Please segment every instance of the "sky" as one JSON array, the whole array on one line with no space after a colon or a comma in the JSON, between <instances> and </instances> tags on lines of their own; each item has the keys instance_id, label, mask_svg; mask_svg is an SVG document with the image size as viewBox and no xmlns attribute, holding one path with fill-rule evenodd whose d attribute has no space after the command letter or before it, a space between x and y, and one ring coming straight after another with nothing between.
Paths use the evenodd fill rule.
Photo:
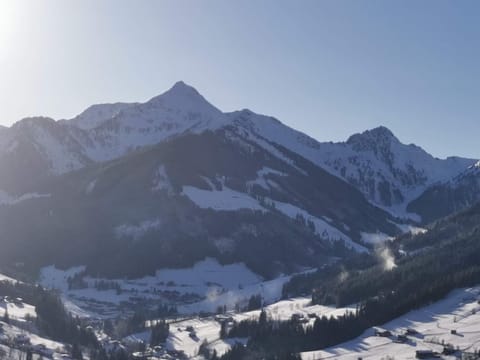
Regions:
<instances>
[{"instance_id":1,"label":"sky","mask_svg":"<svg viewBox=\"0 0 480 360\"><path fill-rule=\"evenodd\" d=\"M193 86L213 104L225 112L246 108L256 112L274 116L283 122L321 141L343 141L351 134L381 125L388 126L404 143L416 143L437 157L456 155L480 158L477 138L480 130L480 1L406 0L314 0L217 0L130 0L0 0L0 124L7 126L27 116L41 115L59 119L73 117L93 103L144 101L167 90L179 79Z\"/></svg>"}]
</instances>

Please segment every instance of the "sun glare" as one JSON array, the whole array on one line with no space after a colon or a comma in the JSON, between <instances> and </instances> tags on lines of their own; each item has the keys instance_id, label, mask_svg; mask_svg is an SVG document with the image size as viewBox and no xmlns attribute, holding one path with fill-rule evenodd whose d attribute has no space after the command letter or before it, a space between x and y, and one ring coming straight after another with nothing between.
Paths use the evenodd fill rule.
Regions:
<instances>
[{"instance_id":1,"label":"sun glare","mask_svg":"<svg viewBox=\"0 0 480 360\"><path fill-rule=\"evenodd\" d=\"M18 15L15 6L16 2L7 0L0 0L0 50L5 48L8 42L12 41L11 37L14 30L14 26L16 22L15 20Z\"/></svg>"}]
</instances>

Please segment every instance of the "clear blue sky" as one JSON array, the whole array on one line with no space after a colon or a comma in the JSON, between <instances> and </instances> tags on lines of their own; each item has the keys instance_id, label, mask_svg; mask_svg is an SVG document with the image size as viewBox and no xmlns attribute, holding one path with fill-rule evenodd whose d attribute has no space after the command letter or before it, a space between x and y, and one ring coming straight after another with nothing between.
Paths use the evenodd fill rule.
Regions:
<instances>
[{"instance_id":1,"label":"clear blue sky","mask_svg":"<svg viewBox=\"0 0 480 360\"><path fill-rule=\"evenodd\" d=\"M197 88L207 99L225 112L247 107L254 111L275 116L285 123L320 140L344 140L352 133L383 124L388 127L404 142L417 143L436 156L459 155L480 157L478 138L480 131L480 1L386 1L363 0L302 1L259 0L218 1L66 0L0 0L0 124L8 125L26 116L45 115L58 119L72 117L93 103L124 101L144 101L164 91L179 79Z\"/></svg>"}]
</instances>

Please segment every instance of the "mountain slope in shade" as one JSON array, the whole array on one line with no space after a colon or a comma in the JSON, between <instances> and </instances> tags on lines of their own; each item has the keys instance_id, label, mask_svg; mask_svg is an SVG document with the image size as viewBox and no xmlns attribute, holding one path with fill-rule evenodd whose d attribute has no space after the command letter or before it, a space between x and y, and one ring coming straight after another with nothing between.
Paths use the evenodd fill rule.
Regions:
<instances>
[{"instance_id":1,"label":"mountain slope in shade","mask_svg":"<svg viewBox=\"0 0 480 360\"><path fill-rule=\"evenodd\" d=\"M425 222L429 222L459 211L469 207L480 201L480 162L477 162L459 175L449 181L441 182L435 184L429 188L409 205L409 210L416 213L420 214Z\"/></svg>"},{"instance_id":2,"label":"mountain slope in shade","mask_svg":"<svg viewBox=\"0 0 480 360\"><path fill-rule=\"evenodd\" d=\"M248 110L229 113L223 113L205 100L195 89L179 81L170 90L142 104L114 104L94 105L72 120L56 122L45 119L28 119L0 132L0 162L14 162L21 164L34 157L40 171L30 171L19 168L11 172L12 177L27 176L37 181L49 175L62 174L93 163L115 159L146 146L151 146L174 136L234 126L237 133L259 144L269 151L278 152L274 144L300 155L348 182L357 188L373 203L400 217L416 217L406 212L407 205L434 183L451 179L473 164L475 160L451 157L445 160L436 159L415 145L403 145L387 128L381 127L351 136L345 143L321 143L283 124L274 118L256 114ZM0 188L6 191L27 191L17 184L11 188L0 174Z\"/></svg>"},{"instance_id":3,"label":"mountain slope in shade","mask_svg":"<svg viewBox=\"0 0 480 360\"><path fill-rule=\"evenodd\" d=\"M416 145L403 145L386 127L380 127L351 136L345 143L320 143L304 134L289 128L273 118L257 115L247 110L230 114L235 124L242 128L246 129L264 139L281 145L301 155L335 175L342 178L357 188L372 202L398 216L417 218L414 214L409 214L406 210L408 203L416 198L432 184L456 177L476 160L453 157L443 160L435 158Z\"/></svg>"},{"instance_id":4,"label":"mountain slope in shade","mask_svg":"<svg viewBox=\"0 0 480 360\"><path fill-rule=\"evenodd\" d=\"M83 145L77 141L73 135L78 131L69 125L59 123L49 118L28 118L18 122L10 128L4 129L0 132L0 166L2 170L0 174L0 189L13 195L26 193L39 182L53 175L76 170L89 164L93 161L83 153Z\"/></svg>"},{"instance_id":5,"label":"mountain slope in shade","mask_svg":"<svg viewBox=\"0 0 480 360\"><path fill-rule=\"evenodd\" d=\"M70 124L74 125L79 128L85 130L89 130L94 128L98 126L104 122L114 117L124 110L138 104L132 103L115 103L113 104L100 104L91 106L71 120L67 120Z\"/></svg>"},{"instance_id":6,"label":"mountain slope in shade","mask_svg":"<svg viewBox=\"0 0 480 360\"><path fill-rule=\"evenodd\" d=\"M52 178L35 189L36 193L43 195L0 208L0 227L2 231L2 261L13 259L38 267L54 263L61 266L87 265L90 270L112 276L142 276L163 267L189 266L206 256L215 257L224 263L244 262L253 270L267 277L325 263L333 256L344 257L353 251L366 251L366 244L361 244L361 234L379 232L393 235L401 233L388 214L369 203L358 190L297 154L278 148L278 155L274 155L255 142L237 134L236 127L180 136L113 161L88 166L80 170ZM25 218L29 218L29 227L24 226Z\"/></svg>"}]
</instances>

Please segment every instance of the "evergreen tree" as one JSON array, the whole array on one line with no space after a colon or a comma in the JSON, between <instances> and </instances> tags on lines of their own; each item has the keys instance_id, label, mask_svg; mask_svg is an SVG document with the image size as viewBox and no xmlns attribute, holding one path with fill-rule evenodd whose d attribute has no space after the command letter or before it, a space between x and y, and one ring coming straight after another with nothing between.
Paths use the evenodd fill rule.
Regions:
<instances>
[{"instance_id":1,"label":"evergreen tree","mask_svg":"<svg viewBox=\"0 0 480 360\"><path fill-rule=\"evenodd\" d=\"M4 314L3 319L2 319L4 323L10 324L10 319L8 311L8 307L6 306Z\"/></svg>"},{"instance_id":2,"label":"evergreen tree","mask_svg":"<svg viewBox=\"0 0 480 360\"><path fill-rule=\"evenodd\" d=\"M81 350L78 344L77 343L73 343L71 353L72 359L79 360L83 360L83 355Z\"/></svg>"}]
</instances>

